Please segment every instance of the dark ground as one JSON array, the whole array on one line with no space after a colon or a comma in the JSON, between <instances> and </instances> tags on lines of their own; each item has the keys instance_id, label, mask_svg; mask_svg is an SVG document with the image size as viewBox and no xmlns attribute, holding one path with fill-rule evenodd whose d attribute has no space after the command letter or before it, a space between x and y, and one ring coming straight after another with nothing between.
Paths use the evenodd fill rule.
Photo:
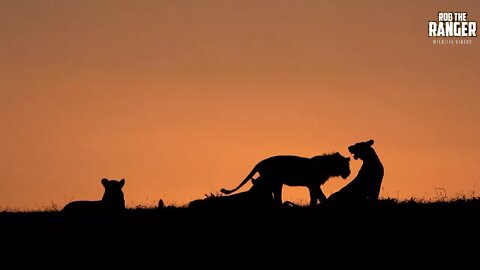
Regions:
<instances>
[{"instance_id":1,"label":"dark ground","mask_svg":"<svg viewBox=\"0 0 480 270\"><path fill-rule=\"evenodd\" d=\"M293 269L480 269L480 220L480 200L462 200L450 202L424 203L407 202L399 203L386 199L374 205L358 207L285 207L281 209L251 204L225 204L219 200L187 208L131 209L119 214L87 216L65 216L60 212L0 213L1 246L0 261L4 269L31 269L32 262L36 269L71 268L102 269Z\"/></svg>"}]
</instances>

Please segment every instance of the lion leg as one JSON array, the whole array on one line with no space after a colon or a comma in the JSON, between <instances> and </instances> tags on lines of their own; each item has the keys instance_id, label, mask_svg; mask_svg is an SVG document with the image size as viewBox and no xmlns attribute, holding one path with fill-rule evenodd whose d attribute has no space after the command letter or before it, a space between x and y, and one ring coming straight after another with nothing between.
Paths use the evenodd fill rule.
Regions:
<instances>
[{"instance_id":1,"label":"lion leg","mask_svg":"<svg viewBox=\"0 0 480 270\"><path fill-rule=\"evenodd\" d=\"M320 187L318 189L318 197L319 201L323 204L327 203L327 198Z\"/></svg>"},{"instance_id":2,"label":"lion leg","mask_svg":"<svg viewBox=\"0 0 480 270\"><path fill-rule=\"evenodd\" d=\"M308 187L310 195L310 206L312 206L316 205L318 197L317 192L317 190L313 187L309 186L311 187Z\"/></svg>"},{"instance_id":3,"label":"lion leg","mask_svg":"<svg viewBox=\"0 0 480 270\"><path fill-rule=\"evenodd\" d=\"M315 206L316 205L318 200L322 203L325 203L327 199L326 198L326 197L322 191L319 186L309 186L310 198L310 204L311 206Z\"/></svg>"},{"instance_id":4,"label":"lion leg","mask_svg":"<svg viewBox=\"0 0 480 270\"><path fill-rule=\"evenodd\" d=\"M282 190L283 184L281 183L277 184L275 184L272 186L273 192L273 201L275 205L280 206L282 205Z\"/></svg>"}]
</instances>

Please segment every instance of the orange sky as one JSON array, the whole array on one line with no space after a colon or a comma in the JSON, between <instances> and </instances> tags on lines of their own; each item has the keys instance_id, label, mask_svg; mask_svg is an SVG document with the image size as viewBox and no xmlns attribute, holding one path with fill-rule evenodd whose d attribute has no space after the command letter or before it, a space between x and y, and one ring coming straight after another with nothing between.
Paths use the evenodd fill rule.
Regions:
<instances>
[{"instance_id":1,"label":"orange sky","mask_svg":"<svg viewBox=\"0 0 480 270\"><path fill-rule=\"evenodd\" d=\"M435 198L439 188L445 188L448 196L469 195L480 188L477 157L480 152L480 94L479 89L480 51L478 37L469 46L433 45L427 34L427 21L436 19L437 11L467 11L470 20L480 21L480 3L476 1L361 1L147 1L0 1L0 209L41 209L53 203L60 207L73 199L97 200L103 195L100 178L127 179L124 190L128 206L154 203L161 198L167 203L180 205L238 184L258 161L273 155L286 154L310 156L336 151L348 156L347 146L356 142L375 138L375 148L385 166L385 174L381 196L399 198ZM327 196L354 178L361 164L360 160L351 160L352 174L348 180L333 178L323 188ZM308 189L285 187L284 199L308 202Z\"/></svg>"}]
</instances>

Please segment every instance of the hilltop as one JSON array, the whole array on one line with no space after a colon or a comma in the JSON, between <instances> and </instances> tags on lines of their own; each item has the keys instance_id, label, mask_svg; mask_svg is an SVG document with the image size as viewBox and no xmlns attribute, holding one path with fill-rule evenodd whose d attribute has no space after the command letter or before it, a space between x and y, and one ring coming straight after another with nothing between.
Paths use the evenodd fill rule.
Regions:
<instances>
[{"instance_id":1,"label":"hilltop","mask_svg":"<svg viewBox=\"0 0 480 270\"><path fill-rule=\"evenodd\" d=\"M354 267L358 269L427 269L442 268L451 263L458 269L474 264L479 250L477 245L479 224L480 199L463 199L441 202L429 202L382 200L372 205L341 207L285 207L279 208L249 204L242 205L222 204L221 199L213 197L202 200L203 204L187 207L171 207L144 209L128 209L121 214L87 216L66 216L59 212L0 212L0 223L3 234L2 243L4 263L14 263L18 269L34 261L37 266L53 267L72 266L122 268L131 265L138 269L150 267L161 269L348 269ZM29 260L18 260L19 255Z\"/></svg>"}]
</instances>

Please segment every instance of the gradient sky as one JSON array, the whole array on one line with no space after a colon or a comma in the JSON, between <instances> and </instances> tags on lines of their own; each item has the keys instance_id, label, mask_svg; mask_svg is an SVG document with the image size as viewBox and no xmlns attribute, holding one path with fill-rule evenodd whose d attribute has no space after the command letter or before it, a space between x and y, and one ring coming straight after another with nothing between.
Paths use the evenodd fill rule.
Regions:
<instances>
[{"instance_id":1,"label":"gradient sky","mask_svg":"<svg viewBox=\"0 0 480 270\"><path fill-rule=\"evenodd\" d=\"M376 141L374 147L386 167L381 197L436 199L443 188L449 197L479 193L478 163L480 124L480 50L478 37L469 46L433 45L427 34L427 21L436 19L438 11L467 11L469 19L480 21L480 1L285 1L281 0L261 1L6 1L0 0L0 209L40 209L55 204L59 207L72 200L98 200L102 195L101 178L126 179L124 191L128 206L150 205L162 198L167 204L181 205L238 184L258 161L273 155L286 154L310 156L337 151L348 157L347 147L356 142L372 139ZM327 196L339 189L355 177L361 165L361 160L351 160L352 175L346 180L334 177L322 188ZM284 198L307 203L308 189L284 187Z\"/></svg>"}]
</instances>

